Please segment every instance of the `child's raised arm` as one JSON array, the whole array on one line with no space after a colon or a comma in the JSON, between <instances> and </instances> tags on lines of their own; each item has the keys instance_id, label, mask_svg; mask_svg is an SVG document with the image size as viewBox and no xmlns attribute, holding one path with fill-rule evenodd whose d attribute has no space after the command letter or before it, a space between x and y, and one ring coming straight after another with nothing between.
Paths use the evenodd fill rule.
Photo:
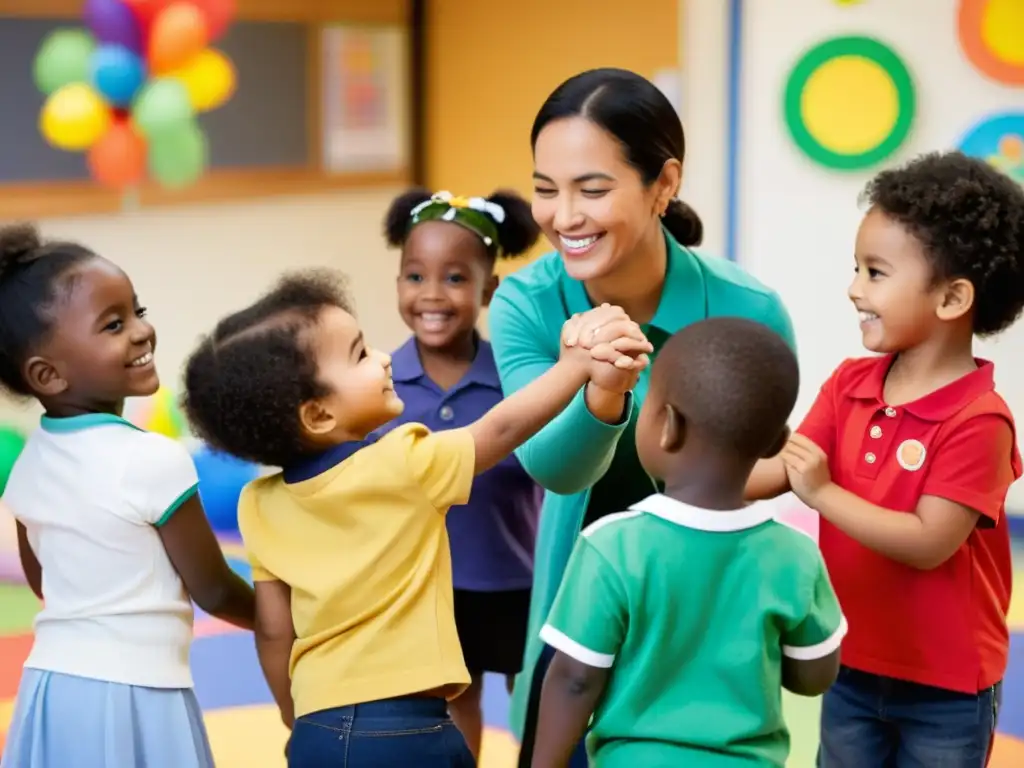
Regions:
<instances>
[{"instance_id":1,"label":"child's raised arm","mask_svg":"<svg viewBox=\"0 0 1024 768\"><path fill-rule=\"evenodd\" d=\"M621 308L604 305L597 310L587 313L586 324L576 317L569 319L563 328L560 360L538 378L501 402L481 418L466 428L473 437L476 448L475 472L479 474L494 466L506 457L560 413L589 379L589 367L595 359L623 368L642 370L648 363L647 355L653 348L637 324L630 320ZM590 350L566 344L567 338L595 332L600 327L603 337L615 339Z\"/></svg>"},{"instance_id":2,"label":"child's raised arm","mask_svg":"<svg viewBox=\"0 0 1024 768\"><path fill-rule=\"evenodd\" d=\"M164 546L188 593L200 608L209 614L241 628L252 630L255 618L255 602L253 590L244 580L232 571L210 526L198 494L194 493L158 529Z\"/></svg>"}]
</instances>

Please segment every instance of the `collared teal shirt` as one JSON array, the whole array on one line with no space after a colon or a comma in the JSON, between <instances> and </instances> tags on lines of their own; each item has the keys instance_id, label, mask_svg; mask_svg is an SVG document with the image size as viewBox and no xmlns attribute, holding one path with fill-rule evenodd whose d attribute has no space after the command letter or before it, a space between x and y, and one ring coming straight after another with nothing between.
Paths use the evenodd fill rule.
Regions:
<instances>
[{"instance_id":1,"label":"collared teal shirt","mask_svg":"<svg viewBox=\"0 0 1024 768\"><path fill-rule=\"evenodd\" d=\"M635 455L635 445L620 442L621 435L632 430L649 384L649 369L641 374L621 423L610 425L595 418L586 407L582 389L561 414L516 451L525 470L546 490L536 545L534 580L524 668L515 687L511 715L512 731L520 736L534 668L542 647L539 634L551 607L589 505L592 487L605 475L619 451ZM490 336L506 397L534 380L559 359L561 326L572 314L593 308L583 284L567 275L560 254L552 251L503 280L492 301L489 316ZM732 262L684 248L666 233L668 264L661 301L647 329L657 329L664 338L690 324L714 316L743 317L762 322L779 333L795 348L792 324L779 296Z\"/></svg>"}]
</instances>

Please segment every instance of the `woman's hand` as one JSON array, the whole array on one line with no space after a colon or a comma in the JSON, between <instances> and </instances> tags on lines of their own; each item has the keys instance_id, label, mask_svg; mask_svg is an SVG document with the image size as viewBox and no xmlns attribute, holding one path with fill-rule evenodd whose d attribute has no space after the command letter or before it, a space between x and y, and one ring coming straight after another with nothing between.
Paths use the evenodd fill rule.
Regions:
<instances>
[{"instance_id":1,"label":"woman's hand","mask_svg":"<svg viewBox=\"0 0 1024 768\"><path fill-rule=\"evenodd\" d=\"M562 341L563 349L577 347L589 350L593 359L611 364L622 369L642 369L647 363L639 359L654 350L652 346L640 328L620 307L604 304L587 312L576 314L566 322L563 328Z\"/></svg>"},{"instance_id":2,"label":"woman's hand","mask_svg":"<svg viewBox=\"0 0 1024 768\"><path fill-rule=\"evenodd\" d=\"M590 380L586 392L587 407L595 417L607 423L615 423L621 420L625 403L625 395L634 388L641 372L649 363L648 353L653 352L653 347L635 322L631 321L621 308L605 304L585 313L574 315L563 328L563 352L573 348L590 350L589 370Z\"/></svg>"}]
</instances>

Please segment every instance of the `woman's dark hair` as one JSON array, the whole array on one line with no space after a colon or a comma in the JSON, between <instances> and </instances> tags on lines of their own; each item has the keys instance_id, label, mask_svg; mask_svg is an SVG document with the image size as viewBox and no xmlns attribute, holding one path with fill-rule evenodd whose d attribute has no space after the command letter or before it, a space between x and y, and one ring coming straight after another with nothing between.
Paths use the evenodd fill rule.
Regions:
<instances>
[{"instance_id":1,"label":"woman's dark hair","mask_svg":"<svg viewBox=\"0 0 1024 768\"><path fill-rule=\"evenodd\" d=\"M319 380L309 329L316 324L323 308L336 307L351 312L342 277L326 269L285 275L272 290L247 308L223 318L186 361L182 407L195 433L212 446L237 457L271 466L285 467L303 458L309 452L303 440L299 420L299 405L329 392Z\"/></svg>"},{"instance_id":2,"label":"woman's dark hair","mask_svg":"<svg viewBox=\"0 0 1024 768\"><path fill-rule=\"evenodd\" d=\"M1019 318L1024 308L1024 189L1009 177L982 160L953 151L924 154L901 166L882 171L869 182L861 196L865 202L904 227L921 245L931 264L935 280L967 279L974 286L973 329L978 336L990 336L1005 330Z\"/></svg>"},{"instance_id":3,"label":"woman's dark hair","mask_svg":"<svg viewBox=\"0 0 1024 768\"><path fill-rule=\"evenodd\" d=\"M490 258L508 258L523 254L535 244L540 235L540 228L533 218L530 204L517 192L506 190L498 190L485 199L502 207L506 215L502 222L495 221L498 233L498 242L485 247ZM418 205L429 200L433 193L423 187L415 187L401 194L393 200L385 217L384 227L386 240L391 247L402 247L409 236L412 212Z\"/></svg>"},{"instance_id":4,"label":"woman's dark hair","mask_svg":"<svg viewBox=\"0 0 1024 768\"><path fill-rule=\"evenodd\" d=\"M668 98L650 81L631 71L613 68L603 68L583 72L565 81L548 97L536 116L531 133L531 147L535 148L540 133L550 122L573 117L583 117L605 130L619 141L627 162L639 172L645 184L650 185L659 177L666 162L672 159L683 161L685 154L684 130L678 115ZM684 246L700 245L703 235L703 225L697 213L682 200L672 199L662 221L673 237Z\"/></svg>"},{"instance_id":5,"label":"woman's dark hair","mask_svg":"<svg viewBox=\"0 0 1024 768\"><path fill-rule=\"evenodd\" d=\"M0 386L11 394L24 397L32 396L33 392L24 377L22 367L38 345L53 331L53 307L72 286L74 267L97 256L92 251L80 245L64 241L43 242L37 228L30 224L16 224L0 229Z\"/></svg>"}]
</instances>

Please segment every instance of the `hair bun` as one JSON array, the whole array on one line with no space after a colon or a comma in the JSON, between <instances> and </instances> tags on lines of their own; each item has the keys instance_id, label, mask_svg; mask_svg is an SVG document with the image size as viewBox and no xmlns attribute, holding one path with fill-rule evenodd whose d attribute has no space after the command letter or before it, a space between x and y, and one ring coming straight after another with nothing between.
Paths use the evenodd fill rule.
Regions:
<instances>
[{"instance_id":1,"label":"hair bun","mask_svg":"<svg viewBox=\"0 0 1024 768\"><path fill-rule=\"evenodd\" d=\"M677 242L684 246L699 246L703 239L703 225L699 216L688 204L678 199L672 199L669 204L663 219L663 223Z\"/></svg>"},{"instance_id":2,"label":"hair bun","mask_svg":"<svg viewBox=\"0 0 1024 768\"><path fill-rule=\"evenodd\" d=\"M6 276L13 270L30 263L38 257L38 252L42 245L42 241L38 229L32 224L17 224L0 228L0 278Z\"/></svg>"}]
</instances>

